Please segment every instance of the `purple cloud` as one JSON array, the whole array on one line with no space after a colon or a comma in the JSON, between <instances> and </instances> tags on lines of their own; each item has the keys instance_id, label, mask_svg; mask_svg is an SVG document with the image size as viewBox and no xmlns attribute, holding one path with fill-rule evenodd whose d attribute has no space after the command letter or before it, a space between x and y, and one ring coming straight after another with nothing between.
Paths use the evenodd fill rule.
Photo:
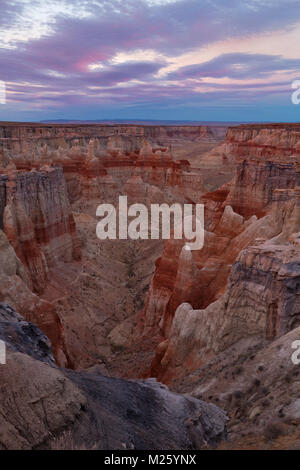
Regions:
<instances>
[{"instance_id":1,"label":"purple cloud","mask_svg":"<svg viewBox=\"0 0 300 470\"><path fill-rule=\"evenodd\" d=\"M239 53L222 54L208 61L183 67L160 79L157 74L173 57L216 42L293 27L295 20L300 17L300 2L293 0L267 0L263 1L217 0L182 0L151 6L147 0L106 0L92 1L76 0L54 1L52 9L37 15L37 8L44 8L42 0L33 0L30 15L25 22L29 2L2 0L1 5L0 29L4 31L5 41L0 48L0 79L6 81L12 111L14 106L39 106L46 110L51 107L69 107L70 113L76 104L90 106L91 100L95 104L123 103L128 106L150 105L154 103L164 103L166 107L176 105L183 107L186 103L203 103L224 100L234 102L246 93L254 99L262 99L270 93L280 95L290 87L287 83L265 83L260 86L247 85L246 80L271 77L278 71L299 71L299 60L286 58L279 55ZM204 94L206 83L190 84L190 78L203 79L207 77L245 80L245 85L223 85L210 83L211 89ZM145 51L150 49L156 54L158 60L128 60L118 64L113 60L117 54L132 54L137 50ZM27 20L32 23L32 31L16 37L16 29L23 27ZM99 63L103 67L92 70L90 65ZM47 28L38 29L44 22ZM1 107L1 117L6 112Z\"/></svg>"},{"instance_id":2,"label":"purple cloud","mask_svg":"<svg viewBox=\"0 0 300 470\"><path fill-rule=\"evenodd\" d=\"M168 79L175 79L192 78L194 79L206 77L212 77L217 78L226 77L234 79L253 78L259 78L270 75L279 71L300 71L300 59L285 59L279 56L260 54L240 54L223 54L209 61L199 64L183 67L174 73L168 75Z\"/></svg>"}]
</instances>

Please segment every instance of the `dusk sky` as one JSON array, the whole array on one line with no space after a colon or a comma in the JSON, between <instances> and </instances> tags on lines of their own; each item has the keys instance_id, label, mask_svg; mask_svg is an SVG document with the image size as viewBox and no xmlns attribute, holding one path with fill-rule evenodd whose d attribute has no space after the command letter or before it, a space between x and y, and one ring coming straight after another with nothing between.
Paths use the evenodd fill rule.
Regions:
<instances>
[{"instance_id":1,"label":"dusk sky","mask_svg":"<svg viewBox=\"0 0 300 470\"><path fill-rule=\"evenodd\" d=\"M300 107L291 103L292 82L300 77L300 0L294 0L116 0L0 0L0 79L6 83L7 97L6 104L0 104L0 119L35 121L51 119L135 119L221 121L300 121Z\"/></svg>"}]
</instances>

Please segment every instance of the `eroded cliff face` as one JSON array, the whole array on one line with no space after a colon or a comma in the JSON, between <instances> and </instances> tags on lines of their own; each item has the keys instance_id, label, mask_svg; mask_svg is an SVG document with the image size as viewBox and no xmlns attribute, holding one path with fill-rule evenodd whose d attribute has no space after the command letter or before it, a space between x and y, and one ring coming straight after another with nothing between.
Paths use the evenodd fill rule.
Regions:
<instances>
[{"instance_id":1,"label":"eroded cliff face","mask_svg":"<svg viewBox=\"0 0 300 470\"><path fill-rule=\"evenodd\" d=\"M2 272L0 293L1 301L7 301L14 307L29 321L35 322L50 337L58 363L64 365L68 363L62 323L54 305L41 298L50 278L49 273L51 269L59 270L62 265L80 259L81 255L79 239L76 232L75 223L69 201L63 172L61 168L45 168L41 171L33 170L29 172L19 171L12 165L8 165L5 170L5 174L0 175L1 195L1 209L0 216L2 229L1 234L2 246L1 255L5 260L2 265Z\"/></svg>"},{"instance_id":2,"label":"eroded cliff face","mask_svg":"<svg viewBox=\"0 0 300 470\"><path fill-rule=\"evenodd\" d=\"M265 450L299 450L300 429L299 424L299 364L292 363L291 356L296 351L291 346L299 340L300 328L298 327L272 341L261 342L257 337L250 336L237 342L223 352L216 355L184 377L174 381L172 388L183 393L188 393L198 398L217 404L225 410L229 417L228 428L229 440L220 444L219 449Z\"/></svg>"},{"instance_id":3,"label":"eroded cliff face","mask_svg":"<svg viewBox=\"0 0 300 470\"><path fill-rule=\"evenodd\" d=\"M51 341L55 358L58 364L62 366L67 366L68 362L63 330L62 323L57 312L52 304L42 299L32 291L32 280L26 267L17 256L12 246L9 242L4 232L0 229L0 301L5 302L20 312L25 319L36 324L47 334Z\"/></svg>"},{"instance_id":4,"label":"eroded cliff face","mask_svg":"<svg viewBox=\"0 0 300 470\"><path fill-rule=\"evenodd\" d=\"M225 190L204 196L201 201L205 206L205 240L203 249L198 251L186 252L183 240L171 240L166 242L163 255L156 265L156 270L149 293L144 314L140 321L147 333L150 324L152 328L160 329L161 333L165 334L169 328L176 309L181 302L190 302L194 308L203 308L219 298L224 292L231 267L240 251L255 242L257 238L269 239L279 234L282 229L282 219L279 212L284 210L285 205L283 203L280 209L274 210L274 216L268 215L260 219L253 215L247 219L233 210L231 206L226 203L232 199L231 193ZM188 282L182 280L187 276Z\"/></svg>"},{"instance_id":5,"label":"eroded cliff face","mask_svg":"<svg viewBox=\"0 0 300 470\"><path fill-rule=\"evenodd\" d=\"M73 216L68 198L64 176L61 168L47 168L43 171L33 171L29 172L9 171L2 181L5 191L5 206L2 214L3 228L9 241L13 247L18 257L28 270L33 289L40 294L44 291L47 280L47 274L49 269L60 262L66 262L76 259L80 259L80 249Z\"/></svg>"},{"instance_id":6,"label":"eroded cliff face","mask_svg":"<svg viewBox=\"0 0 300 470\"><path fill-rule=\"evenodd\" d=\"M216 189L230 179L230 175L234 172L236 163L242 163L245 159L256 162L264 167L266 161L269 161L269 167L264 168L264 174L260 177L271 178L276 177L277 168L280 162L283 166L286 162L285 157L287 157L287 161L299 161L299 146L300 124L252 124L229 127L225 138L221 143L202 155L200 157L201 166L204 180L207 184L208 189L212 191ZM248 196L255 197L261 190L258 186L263 183L258 176L257 185ZM249 170L246 163L246 168L241 170L247 173ZM244 187L244 191L251 191L251 188ZM259 205L255 209L262 209ZM241 184L243 180L239 180ZM260 195L266 197L267 195Z\"/></svg>"},{"instance_id":7,"label":"eroded cliff face","mask_svg":"<svg viewBox=\"0 0 300 470\"><path fill-rule=\"evenodd\" d=\"M223 140L227 130L227 126L215 125L209 125L192 126L184 125L180 126L138 125L131 125L79 124L47 124L25 123L6 123L0 123L0 138L6 143L5 147L17 149L22 147L22 141L29 139L35 140L48 139L67 139L77 137L90 139L96 136L102 137L115 136L130 136L136 138L154 139L155 143L159 139L165 140L169 138L174 142L174 138L182 139L186 138L190 139Z\"/></svg>"},{"instance_id":8,"label":"eroded cliff face","mask_svg":"<svg viewBox=\"0 0 300 470\"><path fill-rule=\"evenodd\" d=\"M7 364L0 367L1 387L0 449L65 449L106 449L198 449L216 445L226 437L226 427L227 417L219 408L196 399L170 392L165 386L154 381L127 381L103 376L96 368L89 371L73 372L60 369L54 365L48 338L34 325L27 322L7 305L0 303L0 338L7 343ZM22 417L22 427L20 427L20 413ZM23 433L24 428L31 431Z\"/></svg>"},{"instance_id":9,"label":"eroded cliff face","mask_svg":"<svg viewBox=\"0 0 300 470\"><path fill-rule=\"evenodd\" d=\"M254 156L255 157L270 157L272 159L277 156L281 157L288 156L295 156L299 155L300 147L299 141L300 135L300 124L254 124L252 125L244 125L229 128L226 137L226 143L230 145L230 151L242 157Z\"/></svg>"},{"instance_id":10,"label":"eroded cliff face","mask_svg":"<svg viewBox=\"0 0 300 470\"><path fill-rule=\"evenodd\" d=\"M299 175L299 159L295 156L290 157L285 157L270 159L262 159L252 158L242 159L237 165L236 177L232 185L232 189L228 197L226 202L233 207L234 211L246 217L253 215L261 217L267 213L273 200L275 190L286 190L294 188L300 184Z\"/></svg>"},{"instance_id":11,"label":"eroded cliff face","mask_svg":"<svg viewBox=\"0 0 300 470\"><path fill-rule=\"evenodd\" d=\"M171 239L165 242L163 254L156 263L156 269L149 291L144 311L137 316L136 329L142 337L151 337L159 345L149 373L167 382L180 373L192 369L220 350L205 346L215 340L218 347L225 348L239 340L242 331L248 336L255 335L271 340L288 331L298 325L297 279L299 267L299 248L298 244L299 220L299 191L300 177L298 157L294 155L286 156L275 156L272 161L267 157L242 157L235 154L237 162L236 175L233 181L214 192L203 195L199 201L205 205L205 240L203 249L198 251L185 251L184 241ZM187 335L181 346L178 331L178 317L187 308L180 305L187 302L200 325L197 329L190 317L182 316L181 327L194 335L192 339ZM281 277L285 279L285 285L290 285L295 276L295 289L292 289L291 300L287 301ZM112 343L117 344L121 341L119 333L122 327L117 327L111 334ZM218 331L221 323L227 326L224 335L228 340L224 345ZM252 331L244 326L245 315L251 325L256 325ZM291 302L295 303L295 312L290 316ZM240 298L242 303L235 311ZM132 341L129 334L128 344ZM247 291L249 296L247 305Z\"/></svg>"},{"instance_id":12,"label":"eroded cliff face","mask_svg":"<svg viewBox=\"0 0 300 470\"><path fill-rule=\"evenodd\" d=\"M263 407L263 389L252 390L247 371L254 373L249 355L277 359L272 344L281 345L287 358L289 334L299 330L300 204L299 125L245 125L229 129L225 140L221 141L224 130L205 127L106 126L0 125L0 301L8 303L28 321L36 323L50 338L57 364L75 369L95 366L106 374L130 377L156 377L180 392L188 390L217 404L219 399L234 421L231 432L236 437L243 423L254 431L268 423L267 413L256 410ZM98 240L96 236L96 207L103 202L116 203L119 195L128 195L128 203L171 203L175 202L202 203L205 208L205 237L203 249L198 251L185 250L185 240ZM252 406L244 404L245 413L241 414L235 392L233 365L242 356L247 358L241 378L242 392ZM68 386L74 396L69 403L75 410L86 402L86 390L81 395L86 377L70 374ZM293 385L288 406L278 391L270 416L285 407L291 412L297 408L297 387ZM46 443L40 437L26 442L16 435L24 447ZM110 388L103 378L93 377L92 395L99 385ZM273 378L264 380L271 388L278 375L274 368ZM156 396L156 392L148 391L140 397ZM75 420L72 413L65 418Z\"/></svg>"},{"instance_id":13,"label":"eroded cliff face","mask_svg":"<svg viewBox=\"0 0 300 470\"><path fill-rule=\"evenodd\" d=\"M129 204L136 202L143 203L148 207L152 203L195 202L204 191L200 168L192 168L188 160L178 159L172 155L168 147L171 141L180 147L181 143L194 141L194 145L211 145L222 137L223 130L214 131L207 128L157 128L122 126L92 126L2 125L0 143L2 158L2 166L0 170L1 210L0 221L11 244L27 271L31 290L39 294L40 298L55 311L61 325L65 353L69 367L86 367L98 362L108 364L111 356L111 346L107 336L114 327L143 308L145 295L154 269L154 262L160 253L162 242L157 240L142 243L126 241L100 242L96 236L96 209L100 203L117 203L119 195L127 195ZM75 218L81 245L80 251L75 228Z\"/></svg>"},{"instance_id":14,"label":"eroded cliff face","mask_svg":"<svg viewBox=\"0 0 300 470\"><path fill-rule=\"evenodd\" d=\"M69 195L71 202L82 198L113 198L126 183L131 184L131 178L141 177L144 183L165 191L178 190L179 196L186 193L186 197L195 200L203 190L201 172L198 167L193 165L193 158L222 140L226 131L226 127L190 126L126 126L84 125L23 125L3 124L0 128L0 156L5 167L11 161L20 169L29 171L44 164L62 165L67 183ZM186 150L192 147L192 155Z\"/></svg>"},{"instance_id":15,"label":"eroded cliff face","mask_svg":"<svg viewBox=\"0 0 300 470\"><path fill-rule=\"evenodd\" d=\"M277 244L275 240L261 243L242 251L233 265L225 294L218 300L209 305L206 309L195 309L188 303L182 303L177 309L167 339L163 344L164 350L162 356L162 345L158 350L157 354L152 364L152 372L162 380L168 382L176 378L188 375L186 371L192 372L213 357L240 341L251 338L272 341L299 326L300 322L300 292L299 288L300 270L300 256L299 247L293 243Z\"/></svg>"}]
</instances>

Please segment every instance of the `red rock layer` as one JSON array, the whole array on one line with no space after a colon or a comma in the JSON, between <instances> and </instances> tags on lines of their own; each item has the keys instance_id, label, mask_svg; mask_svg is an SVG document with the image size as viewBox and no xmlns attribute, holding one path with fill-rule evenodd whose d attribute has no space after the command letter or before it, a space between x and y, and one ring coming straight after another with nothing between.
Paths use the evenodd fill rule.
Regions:
<instances>
[{"instance_id":1,"label":"red rock layer","mask_svg":"<svg viewBox=\"0 0 300 470\"><path fill-rule=\"evenodd\" d=\"M49 269L61 261L69 261L80 258L79 242L77 238L75 224L67 194L66 186L62 170L58 168L50 168L40 172L33 171L25 173L18 171L9 171L7 175L2 178L2 185L5 189L5 207L2 201L2 212L0 216L4 230L17 255L28 269L34 290L41 294L44 289L47 279L47 273Z\"/></svg>"},{"instance_id":2,"label":"red rock layer","mask_svg":"<svg viewBox=\"0 0 300 470\"><path fill-rule=\"evenodd\" d=\"M203 184L200 170L191 168L187 160L174 161L167 147L152 145L141 135L147 131L142 127L143 133L135 135L136 130L129 128L126 133L123 128L97 127L87 127L79 128L75 126L71 128L54 129L45 127L37 128L20 128L18 132L12 128L10 134L5 127L2 134L8 134L12 137L0 137L0 152L2 146L4 172L8 165L15 165L17 169L29 171L33 168L39 169L41 165L61 165L64 171L71 203L79 199L98 199L107 201L116 198L118 194L122 194L124 185L130 190L130 178L138 176L144 184L157 187L161 191L173 190L175 198L187 200L196 200L203 192ZM195 129L196 134L203 135L203 129ZM90 133L96 136L89 138Z\"/></svg>"},{"instance_id":3,"label":"red rock layer","mask_svg":"<svg viewBox=\"0 0 300 470\"><path fill-rule=\"evenodd\" d=\"M0 139L12 143L14 139L21 145L21 141L25 139L58 139L68 137L86 138L90 139L96 136L127 136L140 137L148 139L162 139L170 137L184 138L185 137L214 139L218 137L221 141L224 137L228 126L213 125L209 126L205 125L196 126L179 125L181 126L153 125L128 125L82 124L47 124L25 123L12 123L4 122L0 124Z\"/></svg>"},{"instance_id":4,"label":"red rock layer","mask_svg":"<svg viewBox=\"0 0 300 470\"><path fill-rule=\"evenodd\" d=\"M26 320L34 322L48 335L51 340L53 353L58 364L62 366L67 366L68 362L64 339L62 323L53 305L41 299L37 295L32 292L32 282L24 266L16 254L12 246L9 242L4 232L0 229L0 302L4 302L19 310Z\"/></svg>"},{"instance_id":5,"label":"red rock layer","mask_svg":"<svg viewBox=\"0 0 300 470\"><path fill-rule=\"evenodd\" d=\"M203 190L201 174L198 168L193 169L187 160L174 161L166 147L172 147L174 142L207 142L211 145L216 142L220 142L224 138L227 126L170 126L94 125L75 124L63 125L48 125L3 123L0 127L0 161L1 155L5 166L12 159L17 168L29 171L33 168L38 168L44 164L62 165L66 179L71 202L81 197L86 198L105 198L121 190L120 183L124 183L139 170L144 183L157 186L164 189L170 187L188 199L195 200Z\"/></svg>"},{"instance_id":6,"label":"red rock layer","mask_svg":"<svg viewBox=\"0 0 300 470\"><path fill-rule=\"evenodd\" d=\"M276 156L284 157L285 156L299 155L300 151L300 124L255 124L251 125L243 125L229 128L226 137L226 142L231 145L232 153L241 157L249 156L260 157L270 157L272 161Z\"/></svg>"},{"instance_id":7,"label":"red rock layer","mask_svg":"<svg viewBox=\"0 0 300 470\"><path fill-rule=\"evenodd\" d=\"M28 270L32 288L46 301L54 305L64 324L65 330L62 335L68 348L64 350L69 365L76 367L76 363L87 365L95 363L101 355L108 332L99 326L99 330L95 329L96 343L87 340L95 323L101 324L111 306L104 308L110 300L103 300L103 309L99 308L99 293L103 283L100 276L94 282L99 248L93 227L97 205L102 202L115 202L119 194L127 195L130 202L152 203L196 201L204 191L200 169L191 169L188 161L173 159L167 147L151 143L148 139L158 139L160 133L158 129L100 126L21 126L0 126L0 150L2 161L0 191L3 192L0 221L15 251ZM95 255L93 260L84 259L82 264L72 263L68 266L60 265L58 261L70 261L79 257L78 245L73 218L71 214L68 197L77 213L89 213L91 222L88 244ZM195 138L211 140L215 139L214 133L203 128L184 130ZM160 135L167 139L176 135L180 139L180 129L163 129ZM89 311L89 318L82 321L82 306ZM81 236L84 242L88 234L83 223ZM114 318L124 317L123 309L119 308L120 312L116 310ZM53 344L57 345L57 338L50 334ZM88 348L84 346L84 340L92 343ZM112 284L116 283L115 277L112 271ZM93 277L87 280L87 270ZM134 313L127 307L127 315ZM88 292L93 292L87 301ZM66 184L61 180L64 174Z\"/></svg>"},{"instance_id":8,"label":"red rock layer","mask_svg":"<svg viewBox=\"0 0 300 470\"><path fill-rule=\"evenodd\" d=\"M297 214L297 233L290 235L288 239L282 236L274 238L270 241L257 241L257 244L247 248L240 253L231 270L226 292L221 298L204 309L193 309L190 303L182 303L177 309L170 329L164 342L159 345L155 357L152 362L150 375L155 375L158 379L168 383L176 378L183 377L191 373L213 357L235 344L242 341L250 341L254 337L256 342L272 341L294 329L300 325L299 309L300 305L300 232L300 197L294 209L295 219Z\"/></svg>"},{"instance_id":9,"label":"red rock layer","mask_svg":"<svg viewBox=\"0 0 300 470\"><path fill-rule=\"evenodd\" d=\"M289 157L275 157L273 162L266 157L241 159L237 167L236 176L233 182L214 192L205 194L200 200L205 206L205 242L202 250L185 253L183 247L184 241L170 240L165 243L163 255L157 262L156 269L149 292L144 312L138 316L138 323L142 335L163 339L167 337L172 326L175 311L183 302L187 302L195 309L205 309L224 294L231 268L241 250L253 244L256 238L269 239L280 234L284 228L283 221L289 209L289 198L295 199L295 190L300 184L300 169L297 158L293 155ZM157 363L167 345L164 341L158 349L152 373L158 372Z\"/></svg>"},{"instance_id":10,"label":"red rock layer","mask_svg":"<svg viewBox=\"0 0 300 470\"><path fill-rule=\"evenodd\" d=\"M80 259L80 248L74 220L69 201L63 172L61 168L48 168L38 172L34 170L29 172L5 168L6 174L0 175L0 225L12 247L13 253L6 247L11 264L15 264L13 257L15 256L19 267L5 274L1 281L0 298L13 306L29 321L35 322L51 339L54 354L58 363L62 365L68 365L68 356L64 342L64 335L61 321L53 305L40 299L35 293L42 294L49 279L48 272L54 267L58 267L63 263Z\"/></svg>"}]
</instances>

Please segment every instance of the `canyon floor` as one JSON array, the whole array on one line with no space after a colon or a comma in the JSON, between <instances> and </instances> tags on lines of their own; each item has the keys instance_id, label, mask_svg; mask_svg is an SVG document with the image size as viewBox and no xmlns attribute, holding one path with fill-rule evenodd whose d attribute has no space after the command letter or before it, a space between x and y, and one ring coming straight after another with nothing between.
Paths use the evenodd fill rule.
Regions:
<instances>
[{"instance_id":1,"label":"canyon floor","mask_svg":"<svg viewBox=\"0 0 300 470\"><path fill-rule=\"evenodd\" d=\"M297 449L300 441L300 366L292 362L293 344L300 339L300 124L220 126L162 126L0 123L0 338L7 346L7 364L0 366L1 386L0 449L80 448L121 449ZM203 250L184 251L185 240L99 240L96 236L96 207L103 202L117 204L119 195L126 195L129 203L157 204L174 203L205 204L205 238Z\"/></svg>"}]
</instances>

